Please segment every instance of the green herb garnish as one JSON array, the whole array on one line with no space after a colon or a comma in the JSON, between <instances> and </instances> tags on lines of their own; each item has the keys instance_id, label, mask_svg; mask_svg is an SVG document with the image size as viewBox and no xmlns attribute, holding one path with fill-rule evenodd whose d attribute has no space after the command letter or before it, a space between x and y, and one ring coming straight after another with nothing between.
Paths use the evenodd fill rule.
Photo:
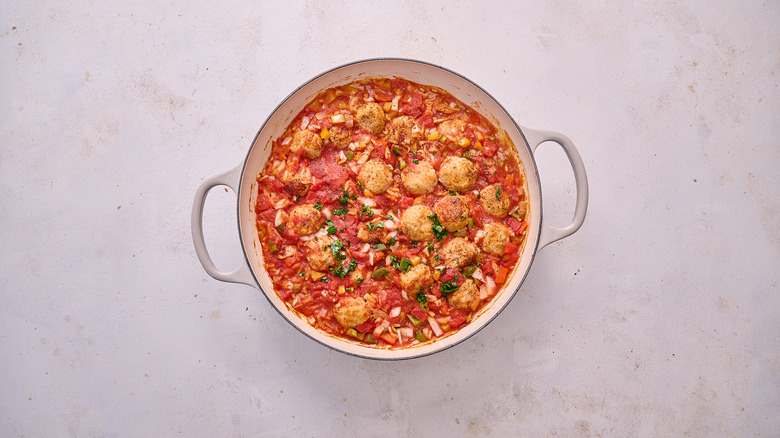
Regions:
<instances>
[{"instance_id":1,"label":"green herb garnish","mask_svg":"<svg viewBox=\"0 0 780 438\"><path fill-rule=\"evenodd\" d=\"M427 217L433 221L432 229L438 241L440 241L447 236L447 231L443 227L440 222L436 214Z\"/></svg>"}]
</instances>

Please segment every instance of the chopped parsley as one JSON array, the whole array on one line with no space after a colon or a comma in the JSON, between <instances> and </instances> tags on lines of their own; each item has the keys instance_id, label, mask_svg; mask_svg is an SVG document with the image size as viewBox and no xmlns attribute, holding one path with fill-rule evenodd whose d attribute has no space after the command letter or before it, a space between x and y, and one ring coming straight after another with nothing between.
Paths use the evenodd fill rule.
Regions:
<instances>
[{"instance_id":1,"label":"chopped parsley","mask_svg":"<svg viewBox=\"0 0 780 438\"><path fill-rule=\"evenodd\" d=\"M426 305L428 301L427 295L423 292L419 292L416 296L417 301L421 304L421 308L426 309L428 309Z\"/></svg>"},{"instance_id":2,"label":"chopped parsley","mask_svg":"<svg viewBox=\"0 0 780 438\"><path fill-rule=\"evenodd\" d=\"M334 235L337 231L337 229L334 224L332 220L329 219L325 222L327 226L328 226L326 230L329 235Z\"/></svg>"},{"instance_id":3,"label":"chopped parsley","mask_svg":"<svg viewBox=\"0 0 780 438\"><path fill-rule=\"evenodd\" d=\"M360 215L366 216L369 217L373 216L374 214L373 210L368 206L364 204L361 209Z\"/></svg>"},{"instance_id":4,"label":"chopped parsley","mask_svg":"<svg viewBox=\"0 0 780 438\"><path fill-rule=\"evenodd\" d=\"M330 268L334 275L340 278L345 278L348 274L356 269L357 263L354 257L346 268L342 266L338 266L337 268L331 267Z\"/></svg>"},{"instance_id":5,"label":"chopped parsley","mask_svg":"<svg viewBox=\"0 0 780 438\"><path fill-rule=\"evenodd\" d=\"M327 276L323 276L320 281L323 282L328 282L329 280Z\"/></svg>"},{"instance_id":6,"label":"chopped parsley","mask_svg":"<svg viewBox=\"0 0 780 438\"><path fill-rule=\"evenodd\" d=\"M392 247L396 243L396 239L394 237L392 238L388 241L388 245Z\"/></svg>"},{"instance_id":7,"label":"chopped parsley","mask_svg":"<svg viewBox=\"0 0 780 438\"><path fill-rule=\"evenodd\" d=\"M432 220L433 224L432 229L438 241L440 241L447 236L447 231L443 227L440 222L437 215L435 214L427 217Z\"/></svg>"},{"instance_id":8,"label":"chopped parsley","mask_svg":"<svg viewBox=\"0 0 780 438\"><path fill-rule=\"evenodd\" d=\"M406 258L402 258L402 259L394 261L391 262L391 266L394 268L399 270L405 273L407 272L411 269L412 265L411 260L410 260Z\"/></svg>"},{"instance_id":9,"label":"chopped parsley","mask_svg":"<svg viewBox=\"0 0 780 438\"><path fill-rule=\"evenodd\" d=\"M350 200L352 200L356 199L356 196L350 196L346 190L347 189L342 189L342 195L339 199L339 203L343 206L347 205Z\"/></svg>"},{"instance_id":10,"label":"chopped parsley","mask_svg":"<svg viewBox=\"0 0 780 438\"><path fill-rule=\"evenodd\" d=\"M388 213L386 216L386 219L391 220L393 220L393 216Z\"/></svg>"},{"instance_id":11,"label":"chopped parsley","mask_svg":"<svg viewBox=\"0 0 780 438\"><path fill-rule=\"evenodd\" d=\"M366 190L365 189L363 185L359 180L357 183L358 187L362 190Z\"/></svg>"},{"instance_id":12,"label":"chopped parsley","mask_svg":"<svg viewBox=\"0 0 780 438\"><path fill-rule=\"evenodd\" d=\"M332 214L339 216L340 215L345 215L348 213L348 209L346 208L340 208L342 209L337 209L332 211Z\"/></svg>"},{"instance_id":13,"label":"chopped parsley","mask_svg":"<svg viewBox=\"0 0 780 438\"><path fill-rule=\"evenodd\" d=\"M450 294L458 290L459 286L453 281L446 281L448 282L444 282L440 283L440 291L444 294ZM455 277L455 280L457 280L457 277Z\"/></svg>"},{"instance_id":14,"label":"chopped parsley","mask_svg":"<svg viewBox=\"0 0 780 438\"><path fill-rule=\"evenodd\" d=\"M412 159L411 161L416 164L420 163L419 162L419 160L417 159Z\"/></svg>"},{"instance_id":15,"label":"chopped parsley","mask_svg":"<svg viewBox=\"0 0 780 438\"><path fill-rule=\"evenodd\" d=\"M427 245L427 247L429 254L433 254L434 248L434 243L432 242L428 242Z\"/></svg>"},{"instance_id":16,"label":"chopped parsley","mask_svg":"<svg viewBox=\"0 0 780 438\"><path fill-rule=\"evenodd\" d=\"M295 202L298 203L300 199L300 195L296 195L294 199Z\"/></svg>"},{"instance_id":17,"label":"chopped parsley","mask_svg":"<svg viewBox=\"0 0 780 438\"><path fill-rule=\"evenodd\" d=\"M384 222L370 222L366 224L367 229L372 231L380 228L384 228L385 226Z\"/></svg>"},{"instance_id":18,"label":"chopped parsley","mask_svg":"<svg viewBox=\"0 0 780 438\"><path fill-rule=\"evenodd\" d=\"M314 206L313 208L319 211L321 211L323 206L320 200L317 200L317 202Z\"/></svg>"},{"instance_id":19,"label":"chopped parsley","mask_svg":"<svg viewBox=\"0 0 780 438\"><path fill-rule=\"evenodd\" d=\"M501 200L501 190L500 186L496 186L496 198L497 200Z\"/></svg>"}]
</instances>

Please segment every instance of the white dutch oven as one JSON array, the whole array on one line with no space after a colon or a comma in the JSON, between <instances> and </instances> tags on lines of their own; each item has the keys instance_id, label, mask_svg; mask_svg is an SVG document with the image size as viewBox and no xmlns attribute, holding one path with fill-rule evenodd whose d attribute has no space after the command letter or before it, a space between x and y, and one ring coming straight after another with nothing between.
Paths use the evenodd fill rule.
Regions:
<instances>
[{"instance_id":1,"label":"white dutch oven","mask_svg":"<svg viewBox=\"0 0 780 438\"><path fill-rule=\"evenodd\" d=\"M284 99L267 119L256 136L244 162L235 168L205 180L196 191L192 213L192 231L195 250L204 268L210 276L221 281L245 284L260 290L279 313L292 325L311 338L331 348L353 355L375 359L403 359L423 356L444 350L470 337L497 316L518 291L538 250L577 231L585 219L588 197L586 172L579 154L570 140L560 133L521 128L497 101L479 86L459 74L429 63L404 59L371 59L345 65L326 72L310 80ZM271 152L270 141L281 135L290 122L305 105L320 92L328 88L345 84L366 77L398 77L422 84L442 88L481 113L506 132L517 148L528 182L527 198L529 203L527 241L521 258L508 283L499 295L470 323L454 334L429 344L397 350L381 349L334 337L317 330L288 309L275 292L264 268L262 251L255 227L256 178L263 168ZM238 223L239 233L245 257L244 263L232 272L221 272L213 263L205 246L202 224L203 205L208 191L217 186L229 186L237 195ZM540 181L533 155L534 151L542 142L553 141L563 148L574 171L577 195L574 217L571 223L563 228L554 227L543 220Z\"/></svg>"}]
</instances>

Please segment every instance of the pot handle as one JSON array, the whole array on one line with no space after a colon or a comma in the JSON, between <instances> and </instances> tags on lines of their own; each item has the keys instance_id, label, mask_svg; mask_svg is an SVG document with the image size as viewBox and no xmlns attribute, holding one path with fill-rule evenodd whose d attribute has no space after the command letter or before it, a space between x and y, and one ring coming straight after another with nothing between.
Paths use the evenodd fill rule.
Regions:
<instances>
[{"instance_id":1,"label":"pot handle","mask_svg":"<svg viewBox=\"0 0 780 438\"><path fill-rule=\"evenodd\" d=\"M539 244L540 249L556 241L569 236L578 230L583 223L586 215L588 200L588 186L586 172L580 155L571 140L563 134L551 131L533 130L525 128L522 130L534 152L540 144L549 141L555 142L563 148L574 172L577 195L574 216L571 223L567 226L562 228L554 227L542 219L541 234Z\"/></svg>"},{"instance_id":2,"label":"pot handle","mask_svg":"<svg viewBox=\"0 0 780 438\"><path fill-rule=\"evenodd\" d=\"M202 219L204 202L207 194L211 189L217 186L228 186L237 194L243 166L240 166L207 179L199 186L196 192L193 204L191 222L193 241L196 253L205 271L213 278L221 281L244 284L257 288L257 286L248 264L245 262L232 272L224 272L219 270L212 261L205 244Z\"/></svg>"}]
</instances>

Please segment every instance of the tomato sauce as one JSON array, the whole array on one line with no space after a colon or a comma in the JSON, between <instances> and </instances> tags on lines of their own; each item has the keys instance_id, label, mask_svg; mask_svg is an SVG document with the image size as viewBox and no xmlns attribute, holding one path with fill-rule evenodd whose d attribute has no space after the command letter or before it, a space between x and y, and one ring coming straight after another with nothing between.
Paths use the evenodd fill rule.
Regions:
<instances>
[{"instance_id":1,"label":"tomato sauce","mask_svg":"<svg viewBox=\"0 0 780 438\"><path fill-rule=\"evenodd\" d=\"M522 253L528 227L523 168L510 141L484 117L443 90L396 78L369 78L323 91L304 107L280 137L272 141L270 158L257 180L256 222L265 265L276 292L289 308L314 327L329 334L381 348L404 348L432 342L456 332L474 319L497 296L515 268ZM457 194L469 212L459 224L440 223L436 210ZM475 180L456 190L445 187L443 173L452 171L459 180L470 178L468 171L444 169L456 158L461 168L474 169ZM433 180L413 175L414 168L428 164ZM425 187L422 194L409 182L414 176ZM405 214L416 208L424 208L424 218Z\"/></svg>"}]
</instances>

